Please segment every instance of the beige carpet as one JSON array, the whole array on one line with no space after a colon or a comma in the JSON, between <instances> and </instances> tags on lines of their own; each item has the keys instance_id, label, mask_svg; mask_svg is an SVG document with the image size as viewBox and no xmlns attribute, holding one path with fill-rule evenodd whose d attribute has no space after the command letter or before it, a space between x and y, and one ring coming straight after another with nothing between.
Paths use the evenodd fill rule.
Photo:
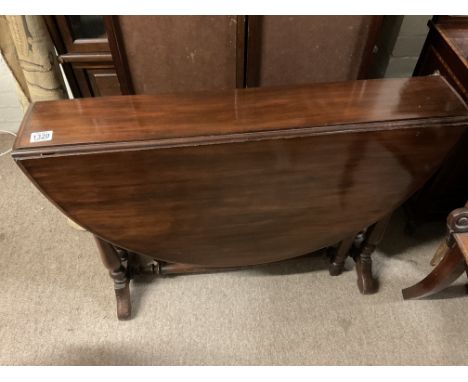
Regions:
<instances>
[{"instance_id":1,"label":"beige carpet","mask_svg":"<svg viewBox=\"0 0 468 382\"><path fill-rule=\"evenodd\" d=\"M2 291L0 305L0 364L71 365L137 365L210 365L292 364L299 365L468 364L468 298L465 291L466 277L460 278L455 286L443 295L431 300L403 302L400 289L418 281L431 269L429 261L445 228L440 225L426 225L413 238L403 235L403 214L396 213L384 241L375 255L375 272L380 280L380 290L376 295L362 296L357 290L355 273L352 261L346 264L349 271L336 278L328 276L326 258L321 254L294 261L227 273L171 277L132 283L132 290L135 318L127 322L117 322L112 284L99 260L91 235L71 228L63 215L38 192L14 164L10 156L0 158L0 246ZM12 141L0 134L0 152Z\"/></svg>"}]
</instances>

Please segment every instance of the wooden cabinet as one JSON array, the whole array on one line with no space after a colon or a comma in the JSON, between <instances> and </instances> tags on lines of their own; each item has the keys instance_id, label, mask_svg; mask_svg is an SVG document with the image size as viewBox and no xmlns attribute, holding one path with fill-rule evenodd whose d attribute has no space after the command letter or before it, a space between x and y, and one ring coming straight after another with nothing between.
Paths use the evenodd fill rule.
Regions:
<instances>
[{"instance_id":1,"label":"wooden cabinet","mask_svg":"<svg viewBox=\"0 0 468 382\"><path fill-rule=\"evenodd\" d=\"M45 16L46 23L57 50L59 61L62 65L74 98L121 94L118 80L102 16L84 15L86 16Z\"/></svg>"},{"instance_id":2,"label":"wooden cabinet","mask_svg":"<svg viewBox=\"0 0 468 382\"><path fill-rule=\"evenodd\" d=\"M53 16L54 20L61 35L67 52L81 53L90 52L109 52L109 46L103 20L103 16L95 15L85 15L83 16L73 15L71 16Z\"/></svg>"},{"instance_id":3,"label":"wooden cabinet","mask_svg":"<svg viewBox=\"0 0 468 382\"><path fill-rule=\"evenodd\" d=\"M433 74L437 72L444 76L467 102L468 99L468 17L439 17L429 22L430 30L419 60L413 74L417 76Z\"/></svg>"},{"instance_id":4,"label":"wooden cabinet","mask_svg":"<svg viewBox=\"0 0 468 382\"><path fill-rule=\"evenodd\" d=\"M464 100L468 102L468 17L461 17L438 16L429 22L430 31L415 69L414 75L419 76L439 74L445 77ZM430 219L445 219L449 212L464 205L468 200L468 163L467 159L468 147L468 135L464 134L454 148L447 157L442 166L426 186L411 199L408 204L411 219L413 224Z\"/></svg>"},{"instance_id":5,"label":"wooden cabinet","mask_svg":"<svg viewBox=\"0 0 468 382\"><path fill-rule=\"evenodd\" d=\"M120 94L156 94L160 93L231 89L249 87L304 84L350 80L367 77L368 68L373 56L372 52L382 21L382 16L46 16L47 22L75 97L87 97Z\"/></svg>"}]
</instances>

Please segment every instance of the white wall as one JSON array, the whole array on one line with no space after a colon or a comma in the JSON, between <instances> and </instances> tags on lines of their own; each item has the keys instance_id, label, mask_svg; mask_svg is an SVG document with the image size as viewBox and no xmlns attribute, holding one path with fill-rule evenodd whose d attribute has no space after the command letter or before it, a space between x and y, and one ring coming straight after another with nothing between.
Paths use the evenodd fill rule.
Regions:
<instances>
[{"instance_id":1,"label":"white wall","mask_svg":"<svg viewBox=\"0 0 468 382\"><path fill-rule=\"evenodd\" d=\"M0 54L0 130L4 130L8 131L17 132L23 116L23 111L17 96L16 88L14 80L2 56ZM1 140L4 135L0 135Z\"/></svg>"}]
</instances>

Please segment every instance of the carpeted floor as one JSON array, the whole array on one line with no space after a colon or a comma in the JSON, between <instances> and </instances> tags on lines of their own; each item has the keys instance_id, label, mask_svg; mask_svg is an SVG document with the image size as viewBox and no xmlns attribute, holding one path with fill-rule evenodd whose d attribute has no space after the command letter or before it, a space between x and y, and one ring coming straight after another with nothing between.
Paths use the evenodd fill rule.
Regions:
<instances>
[{"instance_id":1,"label":"carpeted floor","mask_svg":"<svg viewBox=\"0 0 468 382\"><path fill-rule=\"evenodd\" d=\"M468 364L468 300L465 289L466 276L446 292L430 300L403 302L400 289L418 281L430 271L429 261L444 232L443 225L426 225L411 238L403 234L403 215L396 213L384 240L374 257L374 270L380 281L380 290L376 295L364 296L359 294L352 260L347 265L348 272L334 278L328 275L326 257L321 254L283 263L225 273L171 277L131 283L135 318L126 322L117 322L112 284L100 262L91 234L70 228L64 216L37 191L8 156L0 157L0 244L2 293L0 303L0 364L69 365L249 365L253 364L336 365L413 365ZM13 142L9 137L0 134L0 152Z\"/></svg>"}]
</instances>

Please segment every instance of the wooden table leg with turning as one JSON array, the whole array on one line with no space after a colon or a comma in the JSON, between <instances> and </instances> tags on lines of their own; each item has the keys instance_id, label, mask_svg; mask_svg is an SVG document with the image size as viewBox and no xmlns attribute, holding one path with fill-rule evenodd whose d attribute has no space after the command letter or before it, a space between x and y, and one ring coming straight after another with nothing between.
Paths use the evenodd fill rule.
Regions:
<instances>
[{"instance_id":1,"label":"wooden table leg with turning","mask_svg":"<svg viewBox=\"0 0 468 382\"><path fill-rule=\"evenodd\" d=\"M447 221L446 251L439 263L429 275L416 284L408 288L402 290L403 299L416 299L426 297L434 294L444 289L456 280L463 272L468 271L468 208L461 208L453 211L449 214Z\"/></svg>"},{"instance_id":2,"label":"wooden table leg with turning","mask_svg":"<svg viewBox=\"0 0 468 382\"><path fill-rule=\"evenodd\" d=\"M377 280L372 276L372 260L371 256L374 251L383 238L384 234L389 222L391 215L389 215L376 223L367 230L365 239L360 251L355 257L357 277L357 282L359 290L362 294L371 294L376 292L378 288Z\"/></svg>"},{"instance_id":3,"label":"wooden table leg with turning","mask_svg":"<svg viewBox=\"0 0 468 382\"><path fill-rule=\"evenodd\" d=\"M119 253L111 244L95 236L95 239L103 262L113 280L117 303L117 315L119 320L129 319L131 316L131 305L129 284L130 280L128 268L124 266L126 252Z\"/></svg>"},{"instance_id":4,"label":"wooden table leg with turning","mask_svg":"<svg viewBox=\"0 0 468 382\"><path fill-rule=\"evenodd\" d=\"M336 248L333 247L332 251L331 260L329 266L329 272L331 276L337 276L343 273L344 268L344 264L346 259L349 255L355 239L357 234L357 233L350 236L340 242Z\"/></svg>"},{"instance_id":5,"label":"wooden table leg with turning","mask_svg":"<svg viewBox=\"0 0 468 382\"><path fill-rule=\"evenodd\" d=\"M356 263L356 269L358 278L357 282L359 290L362 294L371 294L377 292L377 283L372 274L372 261L371 256L382 239L391 216L389 215L368 228L364 234L361 235L365 238L359 243L359 234L354 235L347 238L340 242L338 246L334 252L330 263L329 270L330 275L336 276L342 273L347 256L353 257Z\"/></svg>"}]
</instances>

